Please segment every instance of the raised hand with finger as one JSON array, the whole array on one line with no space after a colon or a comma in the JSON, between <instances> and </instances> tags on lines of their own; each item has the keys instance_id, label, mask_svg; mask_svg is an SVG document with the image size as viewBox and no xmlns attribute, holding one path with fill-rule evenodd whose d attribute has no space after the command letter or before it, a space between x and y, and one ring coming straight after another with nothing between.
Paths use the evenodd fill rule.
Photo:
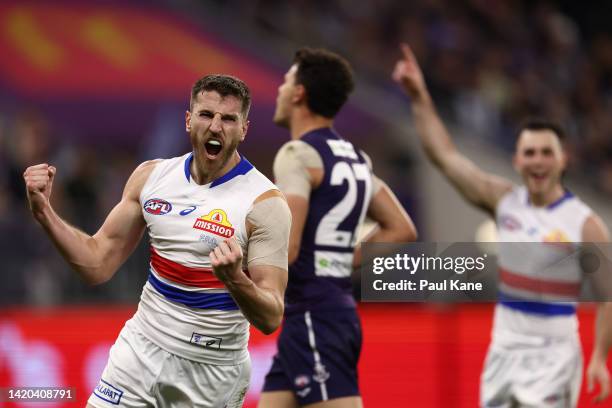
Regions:
<instances>
[{"instance_id":1,"label":"raised hand with finger","mask_svg":"<svg viewBox=\"0 0 612 408\"><path fill-rule=\"evenodd\" d=\"M402 58L397 62L393 71L392 76L393 80L401 85L411 98L419 98L428 95L423 73L413 52L407 43L402 43L400 46L402 54Z\"/></svg>"}]
</instances>

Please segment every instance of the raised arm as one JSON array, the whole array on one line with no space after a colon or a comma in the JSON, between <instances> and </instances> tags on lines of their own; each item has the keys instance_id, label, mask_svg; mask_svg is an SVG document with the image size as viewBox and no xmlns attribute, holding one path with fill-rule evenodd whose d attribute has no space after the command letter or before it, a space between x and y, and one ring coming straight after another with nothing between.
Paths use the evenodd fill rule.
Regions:
<instances>
[{"instance_id":1,"label":"raised arm","mask_svg":"<svg viewBox=\"0 0 612 408\"><path fill-rule=\"evenodd\" d=\"M397 62L392 76L395 81L399 83L411 99L411 106L416 129L422 145L429 159L444 175L467 201L493 215L500 198L513 187L509 180L484 172L471 161L457 150L448 132L436 111L436 109L425 83L423 74L413 53L408 45L402 43L401 47L403 58Z\"/></svg>"},{"instance_id":2,"label":"raised arm","mask_svg":"<svg viewBox=\"0 0 612 408\"><path fill-rule=\"evenodd\" d=\"M224 241L209 254L215 274L225 285L249 322L265 334L270 334L280 326L284 311L284 295L288 278L287 253L291 215L282 193L276 190L271 190L258 197L247 217L247 226L249 237L247 259L248 276L242 271L243 259L242 250L234 238Z\"/></svg>"},{"instance_id":3,"label":"raised arm","mask_svg":"<svg viewBox=\"0 0 612 408\"><path fill-rule=\"evenodd\" d=\"M606 399L610 393L610 375L607 366L607 359L608 353L612 344L612 302L602 302L597 304L597 313L595 327L594 348L588 366L586 374L588 391L593 393L596 382L600 385L600 390L598 394L595 398L597 402ZM607 244L610 242L608 229L602 221L597 215L591 215L587 220L583 228L583 242L588 243L600 243Z\"/></svg>"},{"instance_id":4,"label":"raised arm","mask_svg":"<svg viewBox=\"0 0 612 408\"><path fill-rule=\"evenodd\" d=\"M139 243L145 228L145 223L141 211L139 200L140 192L156 162L145 162L136 169L127 182L120 202L114 207L97 233L91 236L70 225L59 216L50 205L49 199L51 195L53 182L56 172L56 168L47 164L41 164L30 167L24 172L24 177L28 202L34 217L40 224L64 258L83 280L90 284L100 284L110 279Z\"/></svg>"}]
</instances>

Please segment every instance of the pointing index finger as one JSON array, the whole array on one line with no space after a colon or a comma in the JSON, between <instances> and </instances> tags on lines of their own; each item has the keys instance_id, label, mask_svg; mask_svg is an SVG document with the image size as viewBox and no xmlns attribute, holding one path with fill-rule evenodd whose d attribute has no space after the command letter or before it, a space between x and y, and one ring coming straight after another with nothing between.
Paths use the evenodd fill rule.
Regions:
<instances>
[{"instance_id":1,"label":"pointing index finger","mask_svg":"<svg viewBox=\"0 0 612 408\"><path fill-rule=\"evenodd\" d=\"M401 43L400 46L402 53L405 59L410 60L414 60L415 58L413 51L407 43Z\"/></svg>"}]
</instances>

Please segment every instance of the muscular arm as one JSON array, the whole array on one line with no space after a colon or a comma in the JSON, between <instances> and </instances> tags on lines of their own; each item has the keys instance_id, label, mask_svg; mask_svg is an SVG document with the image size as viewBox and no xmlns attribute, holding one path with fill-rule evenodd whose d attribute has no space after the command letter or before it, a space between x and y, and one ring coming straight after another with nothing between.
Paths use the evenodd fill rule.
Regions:
<instances>
[{"instance_id":1,"label":"muscular arm","mask_svg":"<svg viewBox=\"0 0 612 408\"><path fill-rule=\"evenodd\" d=\"M512 183L507 180L483 171L458 151L437 112L428 91L420 68L410 48L406 45L402 45L403 57L397 64L392 77L400 83L411 99L411 104L414 121L421 143L430 161L436 166L467 201L491 214L494 213L497 203L502 196L512 188Z\"/></svg>"},{"instance_id":2,"label":"muscular arm","mask_svg":"<svg viewBox=\"0 0 612 408\"><path fill-rule=\"evenodd\" d=\"M258 197L247 217L247 228L249 232L249 239L247 257L247 265L250 278L242 271L242 253L238 244L234 239L227 240L211 253L211 261L216 274L229 290L247 320L266 335L274 332L280 325L284 311L284 294L287 283L287 249L291 215L284 198L279 191L271 190Z\"/></svg>"},{"instance_id":3,"label":"muscular arm","mask_svg":"<svg viewBox=\"0 0 612 408\"><path fill-rule=\"evenodd\" d=\"M600 386L600 391L595 400L601 401L607 398L610 392L610 378L606 363L609 350L612 345L612 302L603 302L597 304L597 313L595 327L594 349L587 370L587 379L588 391L592 393L596 381ZM588 243L609 243L609 232L607 228L600 218L595 215L591 215L587 220L583 228L583 242Z\"/></svg>"},{"instance_id":4,"label":"muscular arm","mask_svg":"<svg viewBox=\"0 0 612 408\"><path fill-rule=\"evenodd\" d=\"M35 218L41 225L63 257L84 281L90 284L98 284L109 280L120 266L134 250L143 235L145 224L141 212L139 200L140 192L156 162L145 162L136 169L126 184L121 200L112 210L97 233L91 236L70 225L55 212L49 203L53 178L55 174L55 168L39 165L28 168L24 174L30 207ZM48 173L45 181L44 173Z\"/></svg>"}]
</instances>

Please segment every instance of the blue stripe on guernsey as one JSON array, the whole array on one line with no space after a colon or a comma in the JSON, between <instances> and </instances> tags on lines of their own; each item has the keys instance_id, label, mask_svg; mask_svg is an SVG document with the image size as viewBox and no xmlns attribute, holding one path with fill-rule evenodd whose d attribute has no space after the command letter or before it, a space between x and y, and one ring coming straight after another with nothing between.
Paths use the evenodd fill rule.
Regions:
<instances>
[{"instance_id":1,"label":"blue stripe on guernsey","mask_svg":"<svg viewBox=\"0 0 612 408\"><path fill-rule=\"evenodd\" d=\"M254 166L243 156L239 156L241 157L241 161L227 173L221 177L213 181L210 187L214 187L224 183L239 175L243 175L249 172Z\"/></svg>"},{"instance_id":2,"label":"blue stripe on guernsey","mask_svg":"<svg viewBox=\"0 0 612 408\"><path fill-rule=\"evenodd\" d=\"M575 313L576 309L574 305L554 303L549 303L530 301L526 301L522 299L515 298L499 291L499 303L506 307L524 312L526 313L550 316L571 315Z\"/></svg>"},{"instance_id":3,"label":"blue stripe on guernsey","mask_svg":"<svg viewBox=\"0 0 612 408\"><path fill-rule=\"evenodd\" d=\"M185 175L188 182L190 182L190 167L191 163L193 160L193 153L191 153L187 158L185 161L184 168Z\"/></svg>"},{"instance_id":4,"label":"blue stripe on guernsey","mask_svg":"<svg viewBox=\"0 0 612 408\"><path fill-rule=\"evenodd\" d=\"M551 210L559 206L565 201L569 199L574 197L574 196L569 190L565 190L564 194L561 198L554 202L548 205L546 209Z\"/></svg>"},{"instance_id":5,"label":"blue stripe on guernsey","mask_svg":"<svg viewBox=\"0 0 612 408\"><path fill-rule=\"evenodd\" d=\"M149 273L148 281L158 292L168 299L175 302L180 303L186 306L199 309L211 309L227 311L239 310L237 305L229 293L208 293L185 291L167 284L159 280L151 273Z\"/></svg>"},{"instance_id":6,"label":"blue stripe on guernsey","mask_svg":"<svg viewBox=\"0 0 612 408\"><path fill-rule=\"evenodd\" d=\"M244 175L248 173L254 167L244 156L240 155L241 159L239 163L235 166L227 173L221 177L215 180L211 183L210 188L212 188L222 184L240 175ZM188 182L190 182L190 166L194 157L192 152L185 161L184 168L185 175Z\"/></svg>"},{"instance_id":7,"label":"blue stripe on guernsey","mask_svg":"<svg viewBox=\"0 0 612 408\"><path fill-rule=\"evenodd\" d=\"M569 190L565 189L564 192L563 196L558 199L552 203L546 206L547 211L548 210L552 210L556 208L566 201L567 200L572 198L575 196ZM528 196L527 199L527 204L531 206L531 204Z\"/></svg>"}]
</instances>

